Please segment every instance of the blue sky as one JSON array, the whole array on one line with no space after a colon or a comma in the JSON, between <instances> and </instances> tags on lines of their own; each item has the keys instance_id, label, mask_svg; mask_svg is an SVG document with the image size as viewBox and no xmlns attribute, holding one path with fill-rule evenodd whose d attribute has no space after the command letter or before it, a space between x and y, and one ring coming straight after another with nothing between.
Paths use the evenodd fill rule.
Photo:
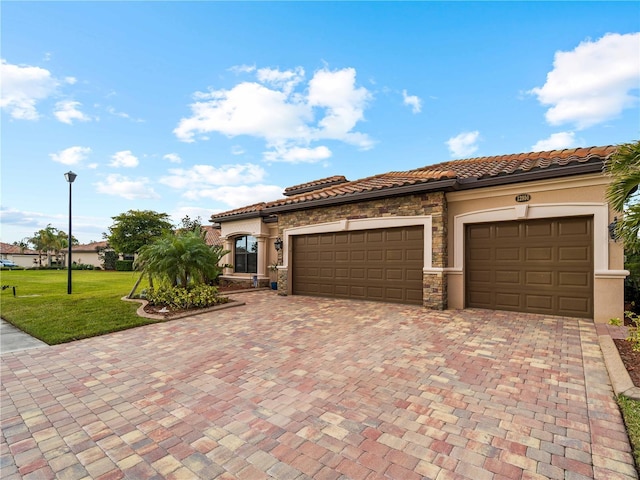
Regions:
<instances>
[{"instance_id":1,"label":"blue sky","mask_svg":"<svg viewBox=\"0 0 640 480\"><path fill-rule=\"evenodd\" d=\"M629 142L640 138L640 5L636 2L353 2L1 2L1 241L12 244L49 225L68 231L68 187L63 174L72 169L78 176L73 186L73 234L82 243L101 240L114 216L132 209L168 213L176 223L186 215L207 220L214 213L280 197L285 187L339 174L351 180L394 170L407 170L452 159Z\"/></svg>"}]
</instances>

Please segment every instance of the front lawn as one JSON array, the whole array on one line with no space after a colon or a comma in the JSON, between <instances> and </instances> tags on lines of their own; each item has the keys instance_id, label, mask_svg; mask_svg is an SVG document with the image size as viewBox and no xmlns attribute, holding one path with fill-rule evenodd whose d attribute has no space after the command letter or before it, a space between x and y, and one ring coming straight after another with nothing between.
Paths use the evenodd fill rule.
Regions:
<instances>
[{"instance_id":1,"label":"front lawn","mask_svg":"<svg viewBox=\"0 0 640 480\"><path fill-rule=\"evenodd\" d=\"M630 440L638 472L640 475L640 401L631 399L621 395L618 398L618 402L623 415L627 430Z\"/></svg>"},{"instance_id":2,"label":"front lawn","mask_svg":"<svg viewBox=\"0 0 640 480\"><path fill-rule=\"evenodd\" d=\"M67 270L1 270L0 275L1 286L16 286L16 298L11 288L2 289L0 310L2 318L35 337L51 345L90 337L152 323L157 321L139 317L135 310L141 305L137 303L121 301L121 298L129 293L139 275L137 272L129 272L74 270L72 274L72 295L67 294ZM137 292L148 285L143 281Z\"/></svg>"}]
</instances>

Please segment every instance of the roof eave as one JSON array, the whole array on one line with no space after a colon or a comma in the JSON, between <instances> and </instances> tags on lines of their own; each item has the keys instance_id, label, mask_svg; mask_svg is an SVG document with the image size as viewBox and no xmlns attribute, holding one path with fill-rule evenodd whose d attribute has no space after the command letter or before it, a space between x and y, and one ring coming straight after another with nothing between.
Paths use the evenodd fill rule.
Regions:
<instances>
[{"instance_id":1,"label":"roof eave","mask_svg":"<svg viewBox=\"0 0 640 480\"><path fill-rule=\"evenodd\" d=\"M270 207L266 207L263 211L265 213L276 213L322 207L377 199L382 198L408 195L433 191L451 190L456 189L457 179L447 179L438 181L387 188L332 197L318 199L297 203L288 204Z\"/></svg>"},{"instance_id":2,"label":"roof eave","mask_svg":"<svg viewBox=\"0 0 640 480\"><path fill-rule=\"evenodd\" d=\"M460 179L458 183L458 189L462 190L479 188L502 185L512 184L570 176L589 174L602 172L604 160L599 159L579 164L564 166L552 167L519 173L483 178L476 178Z\"/></svg>"}]
</instances>

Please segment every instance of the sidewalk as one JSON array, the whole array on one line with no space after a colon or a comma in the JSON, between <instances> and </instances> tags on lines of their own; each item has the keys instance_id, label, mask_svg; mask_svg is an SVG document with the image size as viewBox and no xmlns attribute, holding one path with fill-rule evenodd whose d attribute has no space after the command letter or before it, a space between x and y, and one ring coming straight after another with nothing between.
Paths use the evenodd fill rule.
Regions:
<instances>
[{"instance_id":1,"label":"sidewalk","mask_svg":"<svg viewBox=\"0 0 640 480\"><path fill-rule=\"evenodd\" d=\"M47 346L47 344L25 333L4 320L0 318L0 354L17 351Z\"/></svg>"}]
</instances>

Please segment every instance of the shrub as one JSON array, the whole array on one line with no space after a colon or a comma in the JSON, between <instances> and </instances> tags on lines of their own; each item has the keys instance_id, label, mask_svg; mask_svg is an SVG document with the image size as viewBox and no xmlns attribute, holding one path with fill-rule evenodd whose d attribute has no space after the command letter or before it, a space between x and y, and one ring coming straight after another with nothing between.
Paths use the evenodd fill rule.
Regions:
<instances>
[{"instance_id":1,"label":"shrub","mask_svg":"<svg viewBox=\"0 0 640 480\"><path fill-rule=\"evenodd\" d=\"M640 315L630 311L625 312L626 316L630 319L633 325L628 328L629 335L627 339L632 345L633 350L640 353Z\"/></svg>"},{"instance_id":2,"label":"shrub","mask_svg":"<svg viewBox=\"0 0 640 480\"><path fill-rule=\"evenodd\" d=\"M115 270L118 271L133 271L133 260L117 260L115 264Z\"/></svg>"},{"instance_id":3,"label":"shrub","mask_svg":"<svg viewBox=\"0 0 640 480\"><path fill-rule=\"evenodd\" d=\"M107 250L102 252L101 256L103 260L105 270L116 270L116 264L118 260L118 255L115 251L111 250Z\"/></svg>"},{"instance_id":4,"label":"shrub","mask_svg":"<svg viewBox=\"0 0 640 480\"><path fill-rule=\"evenodd\" d=\"M151 305L164 306L181 309L196 308L202 308L229 302L228 297L222 297L218 295L218 289L213 286L199 284L188 288L164 285L145 291L146 297Z\"/></svg>"}]
</instances>

